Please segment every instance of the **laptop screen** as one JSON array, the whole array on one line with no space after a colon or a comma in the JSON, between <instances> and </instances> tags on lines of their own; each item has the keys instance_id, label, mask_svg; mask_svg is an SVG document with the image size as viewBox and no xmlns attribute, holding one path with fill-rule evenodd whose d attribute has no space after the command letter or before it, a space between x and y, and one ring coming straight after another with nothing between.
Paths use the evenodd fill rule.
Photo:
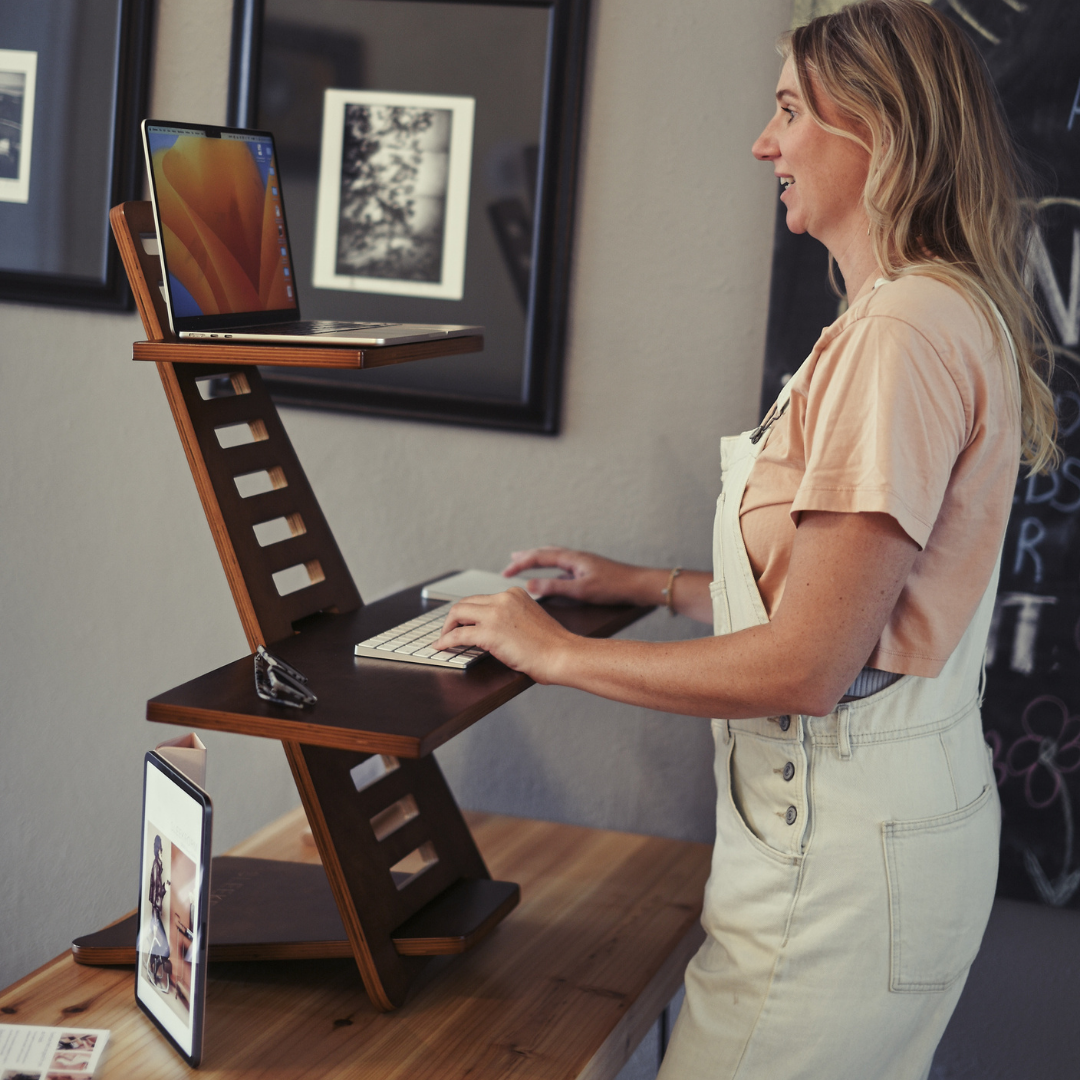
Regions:
<instances>
[{"instance_id":1,"label":"laptop screen","mask_svg":"<svg viewBox=\"0 0 1080 1080\"><path fill-rule=\"evenodd\" d=\"M168 284L169 304L175 330L279 321L298 317L298 306L273 139L269 133L145 121L144 138L159 228L163 266Z\"/></svg>"}]
</instances>

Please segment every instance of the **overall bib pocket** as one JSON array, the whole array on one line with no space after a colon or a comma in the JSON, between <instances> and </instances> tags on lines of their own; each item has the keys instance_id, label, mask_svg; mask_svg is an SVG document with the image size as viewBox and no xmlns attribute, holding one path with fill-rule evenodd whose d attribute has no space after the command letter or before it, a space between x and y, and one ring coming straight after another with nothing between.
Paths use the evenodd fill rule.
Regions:
<instances>
[{"instance_id":1,"label":"overall bib pocket","mask_svg":"<svg viewBox=\"0 0 1080 1080\"><path fill-rule=\"evenodd\" d=\"M952 813L914 821L883 823L882 828L889 893L891 945L890 990L897 992L945 991L966 972L978 950L988 920L996 886L1000 812L995 787L988 783L973 802Z\"/></svg>"},{"instance_id":2,"label":"overall bib pocket","mask_svg":"<svg viewBox=\"0 0 1080 1080\"><path fill-rule=\"evenodd\" d=\"M789 758L800 758L796 743L757 739L740 732L732 732L727 755L727 782L728 810L735 820L738 830L754 849L786 865L801 861L806 810L799 788L800 781L784 782L781 778ZM792 769L801 774L802 768L796 769L792 761Z\"/></svg>"}]
</instances>

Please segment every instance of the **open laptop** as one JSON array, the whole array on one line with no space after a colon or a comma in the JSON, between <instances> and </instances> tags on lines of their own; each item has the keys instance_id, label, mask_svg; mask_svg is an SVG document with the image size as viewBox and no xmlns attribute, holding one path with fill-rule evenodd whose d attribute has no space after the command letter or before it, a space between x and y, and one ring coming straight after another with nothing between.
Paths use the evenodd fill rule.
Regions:
<instances>
[{"instance_id":1,"label":"open laptop","mask_svg":"<svg viewBox=\"0 0 1080 1080\"><path fill-rule=\"evenodd\" d=\"M204 125L143 120L142 133L157 230L170 327L180 338L323 345L383 346L480 334L484 328L476 326L302 320L273 136L269 132Z\"/></svg>"}]
</instances>

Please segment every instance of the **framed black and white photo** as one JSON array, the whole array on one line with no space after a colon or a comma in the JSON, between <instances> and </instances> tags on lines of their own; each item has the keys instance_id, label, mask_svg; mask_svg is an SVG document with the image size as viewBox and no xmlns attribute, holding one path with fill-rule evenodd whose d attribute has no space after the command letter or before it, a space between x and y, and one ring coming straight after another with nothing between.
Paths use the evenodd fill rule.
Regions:
<instances>
[{"instance_id":1,"label":"framed black and white photo","mask_svg":"<svg viewBox=\"0 0 1080 1080\"><path fill-rule=\"evenodd\" d=\"M0 49L0 202L28 203L30 167L32 160L32 147L37 58L36 51Z\"/></svg>"},{"instance_id":2,"label":"framed black and white photo","mask_svg":"<svg viewBox=\"0 0 1080 1080\"><path fill-rule=\"evenodd\" d=\"M145 108L152 0L0 0L0 299L129 310L132 306L126 278L110 233L108 213L112 205L141 195L141 170L137 127Z\"/></svg>"},{"instance_id":3,"label":"framed black and white photo","mask_svg":"<svg viewBox=\"0 0 1080 1080\"><path fill-rule=\"evenodd\" d=\"M557 432L589 0L235 0L229 123L275 133L302 317L483 325L483 352L362 371L267 368L263 377L280 403L550 433Z\"/></svg>"},{"instance_id":4,"label":"framed black and white photo","mask_svg":"<svg viewBox=\"0 0 1080 1080\"><path fill-rule=\"evenodd\" d=\"M324 98L322 148L317 196L313 282L316 288L460 300L463 294L467 234L473 124L475 100L465 97L327 89Z\"/></svg>"}]
</instances>

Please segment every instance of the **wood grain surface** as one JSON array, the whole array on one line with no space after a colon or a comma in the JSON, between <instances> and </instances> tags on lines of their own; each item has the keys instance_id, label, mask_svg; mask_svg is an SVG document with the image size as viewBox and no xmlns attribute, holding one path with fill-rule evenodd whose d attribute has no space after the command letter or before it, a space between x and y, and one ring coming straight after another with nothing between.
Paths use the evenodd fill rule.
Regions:
<instances>
[{"instance_id":1,"label":"wood grain surface","mask_svg":"<svg viewBox=\"0 0 1080 1080\"><path fill-rule=\"evenodd\" d=\"M200 1074L210 1078L363 1077L367 1080L444 1080L448 1078L544 1080L613 1078L682 980L682 969L703 938L698 921L711 850L705 845L491 815L468 814L468 820L484 858L495 875L522 883L522 904L477 948L448 964L440 963L397 1012L379 1014L369 1002L353 961L335 960L213 965L209 968L205 1049ZM83 968L66 953L0 994L0 1022L109 1028L113 1036L98 1080L186 1080L192 1073L135 1006L132 968ZM316 852L302 837L303 817L299 810L231 852L237 855L317 860Z\"/></svg>"},{"instance_id":2,"label":"wood grain surface","mask_svg":"<svg viewBox=\"0 0 1080 1080\"><path fill-rule=\"evenodd\" d=\"M250 648L291 635L294 622L323 610L350 611L360 606L361 598L257 368L237 375L225 367L158 363L158 369L202 505ZM291 566L307 567L307 585L281 596L272 575ZM230 374L235 395L203 398L198 385L200 379ZM255 527L279 519L288 520L291 536L263 546L258 539ZM244 498L235 478L262 472L273 487ZM256 439L228 447L221 446L217 431L244 424Z\"/></svg>"},{"instance_id":3,"label":"wood grain surface","mask_svg":"<svg viewBox=\"0 0 1080 1080\"><path fill-rule=\"evenodd\" d=\"M273 651L307 676L319 703L301 710L262 701L255 693L251 658L247 656L149 700L146 718L158 722L229 731L307 744L416 758L425 755L531 685L533 681L489 656L463 672L353 656L353 645L413 617L439 603L421 600L419 585L346 614L316 616L299 633L273 644ZM600 607L553 599L544 606L560 623L583 636L606 637L626 627L651 610L632 606Z\"/></svg>"},{"instance_id":4,"label":"wood grain surface","mask_svg":"<svg viewBox=\"0 0 1080 1080\"><path fill-rule=\"evenodd\" d=\"M156 225L150 201L133 201L115 205L109 213L110 224L143 324L145 333L150 341L174 340L169 325L167 306L161 288L163 283L160 256L148 253L142 238L156 238Z\"/></svg>"},{"instance_id":5,"label":"wood grain surface","mask_svg":"<svg viewBox=\"0 0 1080 1080\"><path fill-rule=\"evenodd\" d=\"M152 340L134 343L132 357L136 361L206 364L236 366L260 366L304 368L364 369L380 367L420 360L454 356L483 351L484 338L478 334L461 337L383 346L309 345L231 343L208 341L166 341Z\"/></svg>"}]
</instances>

